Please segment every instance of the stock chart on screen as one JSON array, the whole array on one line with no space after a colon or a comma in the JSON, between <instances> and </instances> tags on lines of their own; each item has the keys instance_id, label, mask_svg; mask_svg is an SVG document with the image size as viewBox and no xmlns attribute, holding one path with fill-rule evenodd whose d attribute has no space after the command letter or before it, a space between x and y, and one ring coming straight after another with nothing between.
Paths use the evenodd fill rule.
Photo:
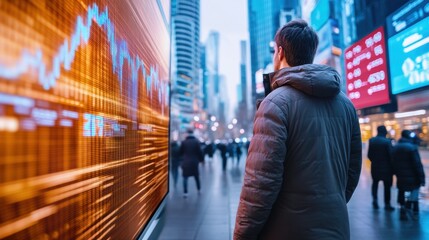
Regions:
<instances>
[{"instance_id":1,"label":"stock chart on screen","mask_svg":"<svg viewBox=\"0 0 429 240\"><path fill-rule=\"evenodd\" d=\"M170 1L162 0L90 1L52 0L24 1L0 1L0 228L0 239L135 239L142 232L168 192L169 88L169 66L170 36L169 31Z\"/></svg>"}]
</instances>

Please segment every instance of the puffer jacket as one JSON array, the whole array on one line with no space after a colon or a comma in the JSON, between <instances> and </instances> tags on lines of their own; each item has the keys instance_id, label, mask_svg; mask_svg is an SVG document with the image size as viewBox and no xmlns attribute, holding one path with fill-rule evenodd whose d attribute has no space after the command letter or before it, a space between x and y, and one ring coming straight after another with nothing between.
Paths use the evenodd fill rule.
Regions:
<instances>
[{"instance_id":1,"label":"puffer jacket","mask_svg":"<svg viewBox=\"0 0 429 240\"><path fill-rule=\"evenodd\" d=\"M421 186L425 185L425 175L420 157L417 146L413 144L412 140L404 138L401 138L396 146L393 147L393 162L396 178L397 176L397 185L398 189L405 191L410 191L418 188Z\"/></svg>"},{"instance_id":2,"label":"puffer jacket","mask_svg":"<svg viewBox=\"0 0 429 240\"><path fill-rule=\"evenodd\" d=\"M383 136L377 136L369 139L368 157L371 162L371 174L373 179L378 180L388 180L392 181L393 175L393 168L391 160L392 144L390 140Z\"/></svg>"},{"instance_id":3,"label":"puffer jacket","mask_svg":"<svg viewBox=\"0 0 429 240\"><path fill-rule=\"evenodd\" d=\"M337 72L328 66L308 64L300 66L282 69L270 74L273 91L263 100L256 114L254 122L254 132L247 159L244 180L235 224L234 239L267 239L271 240L282 239L350 239L348 216L346 204L357 186L362 164L362 150L360 129L356 111L350 100L340 90L340 78Z\"/></svg>"}]
</instances>

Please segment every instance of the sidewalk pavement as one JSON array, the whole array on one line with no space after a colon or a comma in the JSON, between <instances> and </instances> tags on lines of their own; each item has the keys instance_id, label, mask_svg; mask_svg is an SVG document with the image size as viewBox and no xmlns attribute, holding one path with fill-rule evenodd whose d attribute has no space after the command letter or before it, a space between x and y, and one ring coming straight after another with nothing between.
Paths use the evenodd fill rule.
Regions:
<instances>
[{"instance_id":1,"label":"sidewalk pavement","mask_svg":"<svg viewBox=\"0 0 429 240\"><path fill-rule=\"evenodd\" d=\"M199 196L193 178L189 179L189 197L184 199L181 178L176 188L171 184L165 211L166 219L164 227L159 240L201 240L219 240L232 239L235 219L242 183L245 161L245 156L242 156L239 166L232 164L232 159L228 160L228 167L225 173L221 170L221 157L217 153L213 159L206 162L200 169L202 192ZM392 187L392 204L397 208L392 212L384 211L382 203L379 210L372 210L370 164L366 157L366 153L364 148L363 158L364 157L362 172L359 184L348 206L352 240L377 240L381 239L398 240L404 239L411 240L429 239L429 199L428 186L423 187L420 202L421 208L419 221L409 221L405 222L399 220L399 209L396 203L397 189ZM429 151L421 151L421 155L424 165L428 184L429 186ZM379 191L379 197L383 196L381 185Z\"/></svg>"}]
</instances>

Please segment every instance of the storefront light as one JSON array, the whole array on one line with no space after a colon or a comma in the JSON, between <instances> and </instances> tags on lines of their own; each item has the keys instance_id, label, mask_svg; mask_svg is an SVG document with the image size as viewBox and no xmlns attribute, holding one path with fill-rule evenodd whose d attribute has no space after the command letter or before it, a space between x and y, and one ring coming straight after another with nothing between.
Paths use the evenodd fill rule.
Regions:
<instances>
[{"instance_id":1,"label":"storefront light","mask_svg":"<svg viewBox=\"0 0 429 240\"><path fill-rule=\"evenodd\" d=\"M359 118L359 122L360 124L369 123L370 119L368 118Z\"/></svg>"},{"instance_id":2,"label":"storefront light","mask_svg":"<svg viewBox=\"0 0 429 240\"><path fill-rule=\"evenodd\" d=\"M395 113L395 118L402 118L415 116L424 115L426 114L426 110L419 110L415 111L405 112L399 113Z\"/></svg>"}]
</instances>

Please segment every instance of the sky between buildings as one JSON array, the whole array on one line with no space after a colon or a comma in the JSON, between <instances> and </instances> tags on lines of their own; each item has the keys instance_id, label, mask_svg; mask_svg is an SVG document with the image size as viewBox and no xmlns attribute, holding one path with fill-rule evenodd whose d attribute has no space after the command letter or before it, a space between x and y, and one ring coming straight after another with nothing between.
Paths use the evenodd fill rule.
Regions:
<instances>
[{"instance_id":1,"label":"sky between buildings","mask_svg":"<svg viewBox=\"0 0 429 240\"><path fill-rule=\"evenodd\" d=\"M248 28L248 13L247 0L200 0L201 7L200 12L201 16L201 33L200 38L201 42L205 43L210 31L218 31L220 35L219 68L220 74L225 75L228 86L228 93L231 103L229 107L230 111L229 116L233 117L233 112L237 105L237 85L240 81L240 40L245 40L248 42L249 37ZM250 66L248 63L247 67L247 71L249 71ZM247 56L251 55L250 54L248 49Z\"/></svg>"}]
</instances>

